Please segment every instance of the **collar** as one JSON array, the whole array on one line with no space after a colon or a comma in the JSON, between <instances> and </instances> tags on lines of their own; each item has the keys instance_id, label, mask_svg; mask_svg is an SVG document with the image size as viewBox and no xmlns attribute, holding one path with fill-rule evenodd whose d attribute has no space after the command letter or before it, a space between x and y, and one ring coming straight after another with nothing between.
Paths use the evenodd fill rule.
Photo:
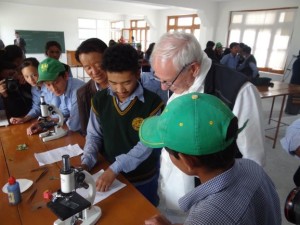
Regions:
<instances>
[{"instance_id":1,"label":"collar","mask_svg":"<svg viewBox=\"0 0 300 225\"><path fill-rule=\"evenodd\" d=\"M239 165L236 160L234 164L234 165L229 169L223 173L200 185L187 194L181 198L179 200L179 205L182 210L186 212L186 211L190 210L191 207L200 201L208 197L209 196L219 192L226 188L236 179L237 179L239 167Z\"/></svg>"},{"instance_id":2,"label":"collar","mask_svg":"<svg viewBox=\"0 0 300 225\"><path fill-rule=\"evenodd\" d=\"M212 60L202 51L203 58L202 59L200 67L200 71L198 75L196 77L193 84L192 85L188 90L183 92L184 93L178 94L175 93L169 98L168 103L174 99L185 94L191 93L193 92L197 92L201 93L204 92L204 81L208 72L211 67L212 63Z\"/></svg>"},{"instance_id":3,"label":"collar","mask_svg":"<svg viewBox=\"0 0 300 225\"><path fill-rule=\"evenodd\" d=\"M139 98L137 99L144 103L145 102L144 95L144 91L142 86L139 81L138 84L135 90L134 91L122 104L124 104L124 103L132 101L135 97ZM116 97L117 103L120 104L116 95L112 90L110 86L109 85L108 90L109 95Z\"/></svg>"}]
</instances>

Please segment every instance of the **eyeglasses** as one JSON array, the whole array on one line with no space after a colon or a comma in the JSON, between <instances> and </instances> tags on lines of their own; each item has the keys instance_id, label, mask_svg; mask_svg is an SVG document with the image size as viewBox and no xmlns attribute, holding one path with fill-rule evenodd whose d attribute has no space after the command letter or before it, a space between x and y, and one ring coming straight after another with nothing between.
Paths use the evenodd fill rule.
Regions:
<instances>
[{"instance_id":1,"label":"eyeglasses","mask_svg":"<svg viewBox=\"0 0 300 225\"><path fill-rule=\"evenodd\" d=\"M165 86L169 89L175 82L185 69L189 66L193 64L193 62L188 64L187 64L184 66L182 68L178 73L174 79L174 80L170 82L166 81L161 81L161 79L155 76L155 75L154 73L154 78L155 80L160 82L161 84Z\"/></svg>"}]
</instances>

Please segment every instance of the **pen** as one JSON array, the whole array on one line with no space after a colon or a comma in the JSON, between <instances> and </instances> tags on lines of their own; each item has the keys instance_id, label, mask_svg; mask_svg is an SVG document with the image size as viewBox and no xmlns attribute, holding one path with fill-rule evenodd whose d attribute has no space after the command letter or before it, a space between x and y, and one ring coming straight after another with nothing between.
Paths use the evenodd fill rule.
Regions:
<instances>
[{"instance_id":1,"label":"pen","mask_svg":"<svg viewBox=\"0 0 300 225\"><path fill-rule=\"evenodd\" d=\"M43 172L36 178L35 182L38 182L48 171L48 170L46 167Z\"/></svg>"},{"instance_id":2,"label":"pen","mask_svg":"<svg viewBox=\"0 0 300 225\"><path fill-rule=\"evenodd\" d=\"M27 203L30 203L34 197L37 191L37 189L35 189L35 190L31 192L31 193L27 199Z\"/></svg>"},{"instance_id":3,"label":"pen","mask_svg":"<svg viewBox=\"0 0 300 225\"><path fill-rule=\"evenodd\" d=\"M40 167L33 169L29 172L33 172L42 170L46 170L48 168L46 167Z\"/></svg>"}]
</instances>

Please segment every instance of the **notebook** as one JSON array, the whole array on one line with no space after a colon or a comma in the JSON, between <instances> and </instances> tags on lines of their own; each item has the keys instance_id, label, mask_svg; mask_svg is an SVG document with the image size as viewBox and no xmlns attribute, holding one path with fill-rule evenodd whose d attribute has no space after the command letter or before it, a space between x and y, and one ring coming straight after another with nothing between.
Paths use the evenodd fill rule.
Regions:
<instances>
[{"instance_id":1,"label":"notebook","mask_svg":"<svg viewBox=\"0 0 300 225\"><path fill-rule=\"evenodd\" d=\"M0 126L8 126L9 124L5 111L6 110L0 110Z\"/></svg>"}]
</instances>

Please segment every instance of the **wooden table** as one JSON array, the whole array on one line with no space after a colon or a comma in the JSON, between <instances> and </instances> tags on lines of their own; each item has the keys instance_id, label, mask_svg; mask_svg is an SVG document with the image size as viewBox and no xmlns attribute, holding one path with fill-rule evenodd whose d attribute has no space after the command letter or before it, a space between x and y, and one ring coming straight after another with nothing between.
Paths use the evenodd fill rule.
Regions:
<instances>
[{"instance_id":1,"label":"wooden table","mask_svg":"<svg viewBox=\"0 0 300 225\"><path fill-rule=\"evenodd\" d=\"M268 123L270 124L271 120L275 121L277 123L275 129L275 133L274 137L268 136L266 134L266 137L272 140L273 140L273 148L275 148L277 140L279 129L282 122L281 122L283 111L285 105L286 97L289 95L296 94L300 94L300 85L290 84L278 81L272 81L273 84L274 82L274 87L261 86L257 86L257 88L259 92L262 99L268 98L272 98L272 102ZM272 119L273 109L274 108L275 98L279 96L282 96L282 98L278 120L276 120Z\"/></svg>"},{"instance_id":2,"label":"wooden table","mask_svg":"<svg viewBox=\"0 0 300 225\"><path fill-rule=\"evenodd\" d=\"M24 124L20 125L12 125L0 128L0 182L1 190L11 174L17 178L26 178L34 181L42 171L31 172L32 169L40 167L34 157L34 153L47 151L70 144L74 144L78 143L81 148L83 148L85 139L77 133L69 132L67 136L62 138L44 143L39 139L38 135L27 136L25 131L29 124ZM57 191L60 187L59 174L59 170L61 162L47 165L48 173L37 182L36 182L26 191L22 195L22 202L16 206L12 206L8 204L8 196L0 190L0 224L27 225L51 225L57 218L46 205L42 195L45 190ZM109 197L97 204L102 210L102 215L97 224L106 225L127 225L142 225L146 219L160 212L133 187L123 176L119 175L117 179L127 184L127 186ZM102 158L100 164L91 172L94 173L101 169L105 169L108 165ZM80 164L80 156L71 158L71 165L75 166ZM21 151L16 150L17 145L24 143L28 144L28 149ZM27 202L28 196L36 188L37 192L31 202Z\"/></svg>"}]
</instances>

